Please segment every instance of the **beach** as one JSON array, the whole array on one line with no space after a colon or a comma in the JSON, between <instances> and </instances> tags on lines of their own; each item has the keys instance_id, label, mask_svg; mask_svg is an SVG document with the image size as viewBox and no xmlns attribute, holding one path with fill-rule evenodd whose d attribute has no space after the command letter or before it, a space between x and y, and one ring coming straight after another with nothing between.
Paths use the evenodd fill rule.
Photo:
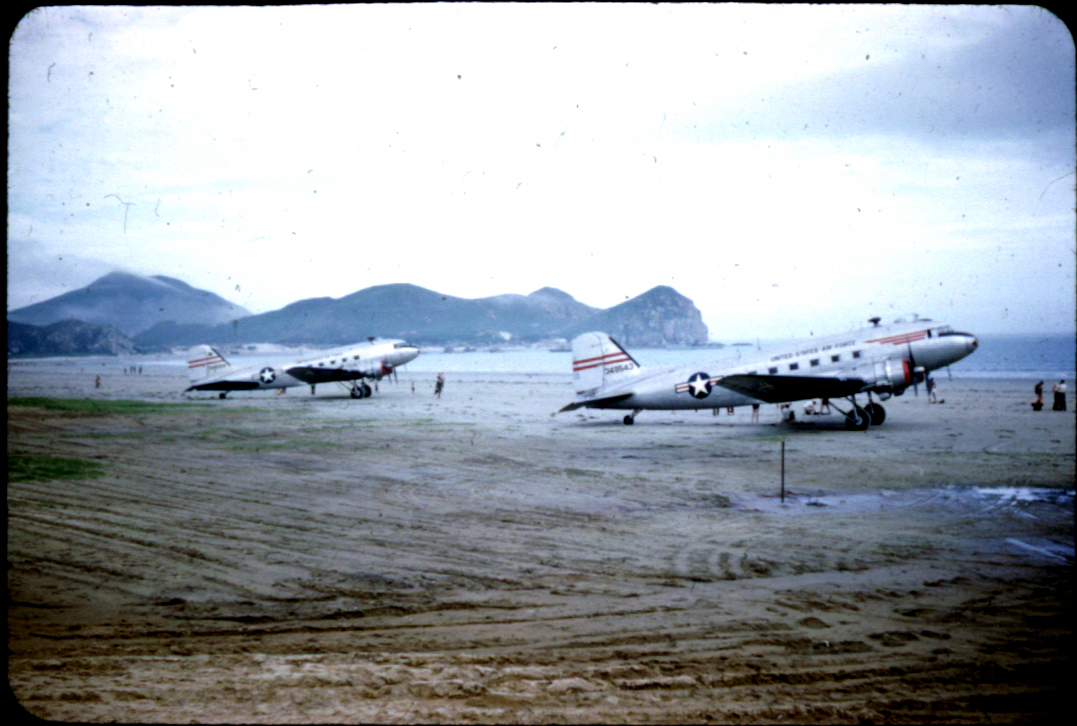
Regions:
<instances>
[{"instance_id":1,"label":"beach","mask_svg":"<svg viewBox=\"0 0 1077 726\"><path fill-rule=\"evenodd\" d=\"M9 683L22 707L48 720L157 723L622 722L808 723L1026 721L1060 717L1073 663L1075 418L1072 391L1066 412L1043 411L1031 409L1033 379L938 377L938 405L911 391L886 401L887 421L860 433L846 430L840 415L810 416L796 403L797 423L780 423L777 405L764 405L757 424L749 411L642 412L631 427L620 423L624 412L582 410L553 415L574 398L571 374L451 372L439 400L431 373L401 371L397 383L382 379L373 398L354 400L339 386L229 394L184 394L186 370L157 360L60 359L8 362L8 455L78 459L98 465L97 475L53 481L12 481L8 487ZM143 401L145 409L55 410L10 402L24 396Z\"/></svg>"}]
</instances>

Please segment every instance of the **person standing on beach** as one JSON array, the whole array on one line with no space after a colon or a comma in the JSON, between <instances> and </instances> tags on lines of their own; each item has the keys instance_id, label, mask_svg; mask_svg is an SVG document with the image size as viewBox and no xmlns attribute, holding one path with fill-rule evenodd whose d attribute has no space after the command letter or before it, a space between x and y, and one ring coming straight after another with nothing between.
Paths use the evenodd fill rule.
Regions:
<instances>
[{"instance_id":1,"label":"person standing on beach","mask_svg":"<svg viewBox=\"0 0 1077 726\"><path fill-rule=\"evenodd\" d=\"M1066 411L1066 400L1065 396L1067 389L1067 387L1064 380L1060 380L1059 383L1053 386L1054 399L1053 410L1058 411Z\"/></svg>"},{"instance_id":2,"label":"person standing on beach","mask_svg":"<svg viewBox=\"0 0 1077 726\"><path fill-rule=\"evenodd\" d=\"M435 389L435 395L440 399L441 395L444 385L445 378L443 373L439 373L436 380Z\"/></svg>"},{"instance_id":3,"label":"person standing on beach","mask_svg":"<svg viewBox=\"0 0 1077 726\"><path fill-rule=\"evenodd\" d=\"M1032 404L1033 410L1038 411L1042 409L1043 403L1043 390L1044 382L1040 381L1034 386L1035 398Z\"/></svg>"}]
</instances>

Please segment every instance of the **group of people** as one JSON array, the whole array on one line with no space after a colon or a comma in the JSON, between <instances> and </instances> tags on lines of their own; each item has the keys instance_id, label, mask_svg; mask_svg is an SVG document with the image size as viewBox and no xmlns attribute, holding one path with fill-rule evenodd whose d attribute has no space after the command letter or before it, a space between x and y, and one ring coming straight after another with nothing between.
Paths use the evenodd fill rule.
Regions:
<instances>
[{"instance_id":1,"label":"group of people","mask_svg":"<svg viewBox=\"0 0 1077 726\"><path fill-rule=\"evenodd\" d=\"M1066 396L1067 387L1064 380L1061 380L1051 388L1054 395L1053 410L1058 411L1067 411ZM1044 382L1040 381L1035 386L1034 390L1035 394L1035 398L1032 404L1033 410L1038 411L1042 410L1043 404L1043 392Z\"/></svg>"},{"instance_id":2,"label":"group of people","mask_svg":"<svg viewBox=\"0 0 1077 726\"><path fill-rule=\"evenodd\" d=\"M804 414L809 416L814 415L827 415L831 414L829 398L822 398L821 403L817 406L815 400L810 400L804 407ZM782 422L787 423L794 423L796 420L791 404L786 403L779 406L779 410ZM758 422L758 404L753 404L753 422Z\"/></svg>"}]
</instances>

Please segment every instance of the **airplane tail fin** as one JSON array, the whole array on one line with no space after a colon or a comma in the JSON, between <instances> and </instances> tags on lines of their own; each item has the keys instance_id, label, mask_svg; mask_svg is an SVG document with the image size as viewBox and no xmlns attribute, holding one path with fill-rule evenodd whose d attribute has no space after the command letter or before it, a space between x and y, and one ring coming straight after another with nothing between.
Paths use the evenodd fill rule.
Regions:
<instances>
[{"instance_id":1,"label":"airplane tail fin","mask_svg":"<svg viewBox=\"0 0 1077 726\"><path fill-rule=\"evenodd\" d=\"M613 338L602 332L590 332L579 335L572 342L573 364L573 375L577 396L588 398L601 398L605 389L610 389L638 374L641 369L639 365Z\"/></svg>"},{"instance_id":2,"label":"airplane tail fin","mask_svg":"<svg viewBox=\"0 0 1077 726\"><path fill-rule=\"evenodd\" d=\"M225 373L232 367L217 350L207 345L200 345L192 348L189 354L190 358L188 364L190 384L194 385Z\"/></svg>"}]
</instances>

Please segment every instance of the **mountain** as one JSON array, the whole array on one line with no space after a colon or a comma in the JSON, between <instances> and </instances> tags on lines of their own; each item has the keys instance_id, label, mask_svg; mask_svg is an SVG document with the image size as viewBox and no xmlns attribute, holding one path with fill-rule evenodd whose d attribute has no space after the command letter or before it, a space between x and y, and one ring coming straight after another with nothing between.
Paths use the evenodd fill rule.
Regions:
<instances>
[{"instance_id":1,"label":"mountain","mask_svg":"<svg viewBox=\"0 0 1077 726\"><path fill-rule=\"evenodd\" d=\"M106 325L97 325L74 320L65 320L45 326L29 325L11 321L7 322L8 356L105 355L120 355L133 353L135 348L131 339L114 327Z\"/></svg>"},{"instance_id":2,"label":"mountain","mask_svg":"<svg viewBox=\"0 0 1077 726\"><path fill-rule=\"evenodd\" d=\"M249 311L207 291L197 289L179 280L163 276L146 277L114 271L87 286L32 305L8 312L7 319L19 323L42 326L66 320L75 320L102 325L112 325L126 335L135 335L163 322L170 321L181 324L218 324L249 315Z\"/></svg>"},{"instance_id":3,"label":"mountain","mask_svg":"<svg viewBox=\"0 0 1077 726\"><path fill-rule=\"evenodd\" d=\"M668 345L695 345L707 343L709 333L700 313L692 301L669 286L658 286L634 298L599 313L566 330L566 338L591 330L599 330L609 334L625 347L662 347Z\"/></svg>"},{"instance_id":4,"label":"mountain","mask_svg":"<svg viewBox=\"0 0 1077 726\"><path fill-rule=\"evenodd\" d=\"M191 325L163 323L134 337L136 345L146 350L201 343L222 344L274 342L284 344L345 344L371 336L402 338L418 344L531 342L560 337L568 338L587 330L607 330L626 346L696 345L707 342L708 332L694 303L671 288L662 285L606 311L587 306L563 291L547 287L526 295L509 294L475 299L456 298L407 283L369 287L339 299L315 298L299 301L278 310L217 325Z\"/></svg>"}]
</instances>

